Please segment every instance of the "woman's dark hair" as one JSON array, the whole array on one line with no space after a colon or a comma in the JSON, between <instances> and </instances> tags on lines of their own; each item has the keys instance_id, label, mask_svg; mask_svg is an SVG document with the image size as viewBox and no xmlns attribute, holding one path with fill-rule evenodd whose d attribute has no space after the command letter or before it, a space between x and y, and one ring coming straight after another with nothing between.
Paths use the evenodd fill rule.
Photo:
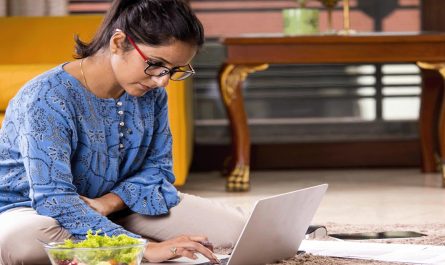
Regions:
<instances>
[{"instance_id":1,"label":"woman's dark hair","mask_svg":"<svg viewBox=\"0 0 445 265\"><path fill-rule=\"evenodd\" d=\"M110 40L116 29L119 29L130 36L135 42L155 46L167 45L176 39L185 42L201 47L204 42L204 33L203 26L190 7L186 0L114 0L101 25L91 42L87 43L81 41L77 35L75 38L77 59L84 58L93 55L103 48L108 47ZM128 44L126 41L128 49L130 49Z\"/></svg>"}]
</instances>

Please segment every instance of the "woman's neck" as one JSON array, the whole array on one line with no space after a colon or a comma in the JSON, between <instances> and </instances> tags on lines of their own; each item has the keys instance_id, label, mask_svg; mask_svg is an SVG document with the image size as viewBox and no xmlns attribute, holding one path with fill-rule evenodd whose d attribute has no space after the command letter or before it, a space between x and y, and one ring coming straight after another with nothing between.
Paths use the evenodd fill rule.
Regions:
<instances>
[{"instance_id":1,"label":"woman's neck","mask_svg":"<svg viewBox=\"0 0 445 265\"><path fill-rule=\"evenodd\" d=\"M79 63L79 70L82 77L81 82L89 91L95 95L100 98L119 98L124 92L123 88L119 85L115 77L113 70L111 66L109 56L106 54L100 52L92 56L82 59Z\"/></svg>"}]
</instances>

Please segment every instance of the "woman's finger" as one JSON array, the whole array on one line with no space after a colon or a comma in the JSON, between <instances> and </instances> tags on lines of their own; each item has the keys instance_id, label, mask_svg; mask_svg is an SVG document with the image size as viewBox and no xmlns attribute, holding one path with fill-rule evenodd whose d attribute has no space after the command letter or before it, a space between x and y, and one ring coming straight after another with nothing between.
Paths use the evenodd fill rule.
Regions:
<instances>
[{"instance_id":1,"label":"woman's finger","mask_svg":"<svg viewBox=\"0 0 445 265\"><path fill-rule=\"evenodd\" d=\"M177 250L177 254L181 256L189 258L194 260L198 258L195 254L195 251L186 249L184 248L180 248Z\"/></svg>"},{"instance_id":2,"label":"woman's finger","mask_svg":"<svg viewBox=\"0 0 445 265\"><path fill-rule=\"evenodd\" d=\"M203 245L207 248L212 252L213 252L214 248L212 243L210 242L206 236L194 235L189 235L191 236L186 236L188 239L199 243Z\"/></svg>"},{"instance_id":3,"label":"woman's finger","mask_svg":"<svg viewBox=\"0 0 445 265\"><path fill-rule=\"evenodd\" d=\"M193 241L189 240L189 241L178 242L178 247L181 247L187 249L187 250L192 251L198 252L205 256L207 258L214 263L219 263L218 259L217 258L212 251L211 251L203 245L200 243Z\"/></svg>"},{"instance_id":4,"label":"woman's finger","mask_svg":"<svg viewBox=\"0 0 445 265\"><path fill-rule=\"evenodd\" d=\"M207 242L208 240L209 239L205 236L191 235L193 236L188 236L190 240L197 242Z\"/></svg>"}]
</instances>

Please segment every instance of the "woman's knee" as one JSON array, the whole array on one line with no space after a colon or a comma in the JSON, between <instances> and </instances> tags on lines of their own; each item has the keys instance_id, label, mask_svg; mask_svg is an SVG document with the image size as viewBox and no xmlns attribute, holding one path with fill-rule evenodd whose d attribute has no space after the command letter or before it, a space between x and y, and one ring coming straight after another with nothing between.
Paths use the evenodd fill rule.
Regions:
<instances>
[{"instance_id":1,"label":"woman's knee","mask_svg":"<svg viewBox=\"0 0 445 265\"><path fill-rule=\"evenodd\" d=\"M172 212L181 212L182 216L187 216L191 222L185 225L186 228L193 228L192 231L207 235L214 244L219 247L227 247L234 246L240 235L249 215L248 212L238 207L230 206L224 203L187 194L181 194L182 199L176 210L173 208ZM185 218L180 218L183 223Z\"/></svg>"},{"instance_id":2,"label":"woman's knee","mask_svg":"<svg viewBox=\"0 0 445 265\"><path fill-rule=\"evenodd\" d=\"M0 231L0 264L4 265L27 264L49 264L49 260L45 252L42 244L39 240L46 242L54 241L58 241L71 237L65 229L61 228L57 221L51 218L34 214L20 214L15 216L8 216L11 218L2 218L5 216L0 216L0 225L2 228Z\"/></svg>"}]
</instances>

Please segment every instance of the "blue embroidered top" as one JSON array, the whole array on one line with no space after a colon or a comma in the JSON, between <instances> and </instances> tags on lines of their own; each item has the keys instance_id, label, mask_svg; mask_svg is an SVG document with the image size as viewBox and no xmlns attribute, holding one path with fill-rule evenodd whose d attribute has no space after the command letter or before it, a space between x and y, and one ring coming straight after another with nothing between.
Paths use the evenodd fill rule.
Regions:
<instances>
[{"instance_id":1,"label":"blue embroidered top","mask_svg":"<svg viewBox=\"0 0 445 265\"><path fill-rule=\"evenodd\" d=\"M78 80L63 70L63 64L28 82L9 103L0 133L0 213L15 207L33 207L39 214L54 218L76 238L83 238L89 229L100 230L108 235L125 234L138 237L98 213L81 200L79 194L93 199L111 192L117 194L132 211L145 215L162 215L179 202L177 191L173 185L175 179L172 172L171 137L168 121L166 92L164 88L159 88L149 92L141 97L134 97L125 93L118 99L100 99L85 89Z\"/></svg>"}]
</instances>

